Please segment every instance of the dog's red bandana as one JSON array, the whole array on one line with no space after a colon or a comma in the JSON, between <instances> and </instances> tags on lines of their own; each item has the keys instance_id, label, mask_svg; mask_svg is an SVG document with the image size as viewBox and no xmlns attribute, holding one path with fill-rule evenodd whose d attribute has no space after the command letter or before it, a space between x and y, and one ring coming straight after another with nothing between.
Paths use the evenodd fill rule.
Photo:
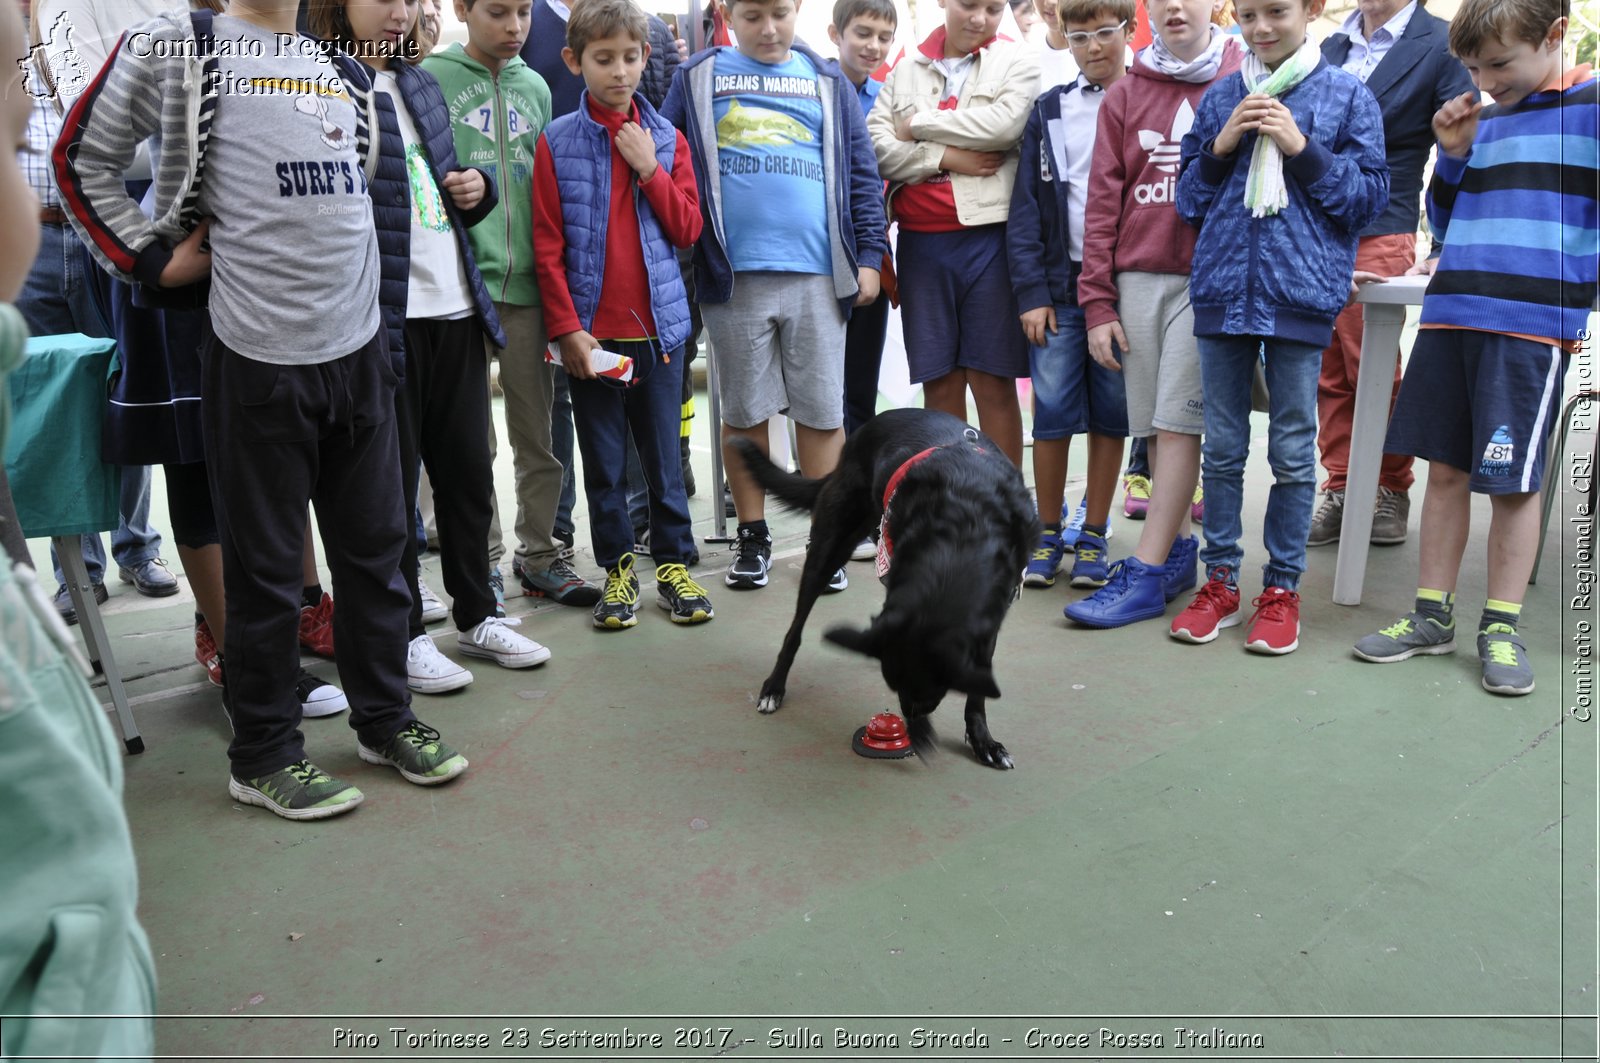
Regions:
<instances>
[{"instance_id":1,"label":"dog's red bandana","mask_svg":"<svg viewBox=\"0 0 1600 1063\"><path fill-rule=\"evenodd\" d=\"M880 580L885 579L891 566L893 547L889 524L891 502L898 488L911 468L948 444L927 448L911 456L893 472L886 485L883 498L883 510L880 523L875 561L876 574ZM977 435L970 427L965 433L969 442L976 443ZM982 453L983 447L976 447Z\"/></svg>"}]
</instances>

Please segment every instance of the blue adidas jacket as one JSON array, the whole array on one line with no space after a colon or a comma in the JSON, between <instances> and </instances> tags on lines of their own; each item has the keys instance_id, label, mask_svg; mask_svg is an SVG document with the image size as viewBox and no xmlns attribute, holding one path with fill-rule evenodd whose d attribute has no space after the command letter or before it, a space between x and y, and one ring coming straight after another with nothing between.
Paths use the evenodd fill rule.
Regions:
<instances>
[{"instance_id":1,"label":"blue adidas jacket","mask_svg":"<svg viewBox=\"0 0 1600 1063\"><path fill-rule=\"evenodd\" d=\"M1185 220L1200 229L1192 264L1190 291L1197 336L1254 335L1325 346L1331 340L1333 320L1348 300L1359 234L1386 208L1390 188L1382 116L1376 100L1358 79L1321 59L1311 74L1281 97L1308 142L1303 152L1283 163L1289 204L1281 214L1253 219L1243 195L1257 134L1247 134L1229 158L1218 158L1209 150L1228 117L1247 93L1242 75L1236 72L1218 81L1204 94L1192 128L1182 141L1182 170L1176 191L1176 207Z\"/></svg>"},{"instance_id":2,"label":"blue adidas jacket","mask_svg":"<svg viewBox=\"0 0 1600 1063\"><path fill-rule=\"evenodd\" d=\"M552 121L544 132L558 181L565 240L565 263L568 288L583 329L591 332L603 282L613 168L611 134L589 114L586 89L576 110ZM677 255L648 202L635 186L633 194L650 292L651 311L662 351L670 355L686 344L691 331L690 310ZM653 137L658 166L671 175L678 132L637 92L634 98L641 126Z\"/></svg>"},{"instance_id":3,"label":"blue adidas jacket","mask_svg":"<svg viewBox=\"0 0 1600 1063\"><path fill-rule=\"evenodd\" d=\"M378 164L370 184L380 252L380 307L390 340L391 356L403 365L403 334L408 294L411 224L410 189L403 142L386 94L374 87L382 137ZM401 99L405 102L441 192L446 174L462 169L456 157L447 104L435 78L418 66L396 61L392 66ZM492 176L480 170L486 183L485 195L471 211L459 211L448 192L442 196L480 321L486 335L502 348L507 344L495 307L474 260L466 230L488 216L499 200Z\"/></svg>"},{"instance_id":4,"label":"blue adidas jacket","mask_svg":"<svg viewBox=\"0 0 1600 1063\"><path fill-rule=\"evenodd\" d=\"M791 48L806 57L818 71L824 127L823 143L826 191L833 210L829 231L835 293L847 319L858 291L858 267L880 268L886 245L883 184L855 89L845 76L798 40ZM695 170L705 228L694 252L697 299L704 304L729 301L735 277L727 255L719 193L717 131L713 114L712 84L717 48L699 52L680 67L661 110L662 116L685 133Z\"/></svg>"}]
</instances>

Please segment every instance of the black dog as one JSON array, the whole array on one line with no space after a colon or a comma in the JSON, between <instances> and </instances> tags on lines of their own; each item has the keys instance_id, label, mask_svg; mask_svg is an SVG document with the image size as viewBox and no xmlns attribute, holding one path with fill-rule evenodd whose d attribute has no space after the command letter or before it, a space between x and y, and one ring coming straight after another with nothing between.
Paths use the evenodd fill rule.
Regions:
<instances>
[{"instance_id":1,"label":"black dog","mask_svg":"<svg viewBox=\"0 0 1600 1063\"><path fill-rule=\"evenodd\" d=\"M758 707L765 714L779 709L806 618L832 574L845 564L855 546L881 525L880 556L888 552L887 595L882 611L865 631L837 625L825 633L829 641L879 659L886 684L896 692L916 751L927 753L934 737L929 717L950 689L966 693L966 738L980 762L1001 769L1014 767L1012 757L987 729L984 699L1000 697L991 667L1000 624L1018 591L1021 573L1040 532L1035 510L1020 472L994 443L949 414L910 408L885 412L868 422L846 441L837 470L820 481L779 470L748 440L733 441L750 474L784 507L812 513L810 545L801 578L796 611L773 670L762 686Z\"/></svg>"}]
</instances>

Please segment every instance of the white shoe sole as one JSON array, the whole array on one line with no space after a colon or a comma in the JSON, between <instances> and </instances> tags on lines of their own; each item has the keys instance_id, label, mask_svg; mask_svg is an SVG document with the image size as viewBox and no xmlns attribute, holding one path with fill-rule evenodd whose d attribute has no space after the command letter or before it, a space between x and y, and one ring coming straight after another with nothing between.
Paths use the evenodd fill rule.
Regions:
<instances>
[{"instance_id":1,"label":"white shoe sole","mask_svg":"<svg viewBox=\"0 0 1600 1063\"><path fill-rule=\"evenodd\" d=\"M1240 610L1237 611L1222 619L1210 633L1202 636L1197 636L1191 633L1186 629L1172 628L1169 633L1172 638L1194 644L1205 644L1215 640L1223 629L1238 626L1243 620Z\"/></svg>"},{"instance_id":2,"label":"white shoe sole","mask_svg":"<svg viewBox=\"0 0 1600 1063\"><path fill-rule=\"evenodd\" d=\"M353 800L338 805L296 810L286 809L272 801L258 790L230 776L229 783L229 794L238 803L265 808L279 817L291 820L302 821L330 818L352 810L362 803L365 796L358 791Z\"/></svg>"},{"instance_id":3,"label":"white shoe sole","mask_svg":"<svg viewBox=\"0 0 1600 1063\"><path fill-rule=\"evenodd\" d=\"M1294 651L1298 648L1299 627L1297 623L1295 639L1286 647L1274 647L1263 641L1257 640L1246 642L1245 649L1250 652L1262 655L1285 655Z\"/></svg>"},{"instance_id":4,"label":"white shoe sole","mask_svg":"<svg viewBox=\"0 0 1600 1063\"><path fill-rule=\"evenodd\" d=\"M458 652L466 656L488 660L508 669L523 669L543 664L551 658L551 650L539 644L532 650L514 654L499 653L479 646L472 642L458 639Z\"/></svg>"},{"instance_id":5,"label":"white shoe sole","mask_svg":"<svg viewBox=\"0 0 1600 1063\"><path fill-rule=\"evenodd\" d=\"M426 625L433 624L444 620L449 617L449 609L441 604L436 608L425 608L421 614L421 620Z\"/></svg>"},{"instance_id":6,"label":"white shoe sole","mask_svg":"<svg viewBox=\"0 0 1600 1063\"><path fill-rule=\"evenodd\" d=\"M1447 655L1455 652L1456 644L1453 639L1449 642L1423 646L1413 647L1399 653L1387 656L1376 656L1367 654L1355 647L1352 651L1357 658L1373 663L1397 663L1421 655Z\"/></svg>"},{"instance_id":7,"label":"white shoe sole","mask_svg":"<svg viewBox=\"0 0 1600 1063\"><path fill-rule=\"evenodd\" d=\"M869 538L858 544L852 552L850 559L854 561L867 561L875 559L877 552L877 544Z\"/></svg>"},{"instance_id":8,"label":"white shoe sole","mask_svg":"<svg viewBox=\"0 0 1600 1063\"><path fill-rule=\"evenodd\" d=\"M334 696L308 701L302 703L302 715L307 718L319 718L335 715L348 709L349 705L347 697L336 687L330 686L322 689L334 691Z\"/></svg>"},{"instance_id":9,"label":"white shoe sole","mask_svg":"<svg viewBox=\"0 0 1600 1063\"><path fill-rule=\"evenodd\" d=\"M416 693L431 694L443 693L463 688L473 683L473 674L464 668L458 672L436 677L419 677L408 674L407 681L408 689Z\"/></svg>"},{"instance_id":10,"label":"white shoe sole","mask_svg":"<svg viewBox=\"0 0 1600 1063\"><path fill-rule=\"evenodd\" d=\"M420 776L409 772L400 765L379 753L371 750L358 742L358 756L365 762L377 765L394 767L407 781L420 786L434 786L450 781L464 772L469 765L465 757L460 757L458 766L449 774L441 776Z\"/></svg>"}]
</instances>

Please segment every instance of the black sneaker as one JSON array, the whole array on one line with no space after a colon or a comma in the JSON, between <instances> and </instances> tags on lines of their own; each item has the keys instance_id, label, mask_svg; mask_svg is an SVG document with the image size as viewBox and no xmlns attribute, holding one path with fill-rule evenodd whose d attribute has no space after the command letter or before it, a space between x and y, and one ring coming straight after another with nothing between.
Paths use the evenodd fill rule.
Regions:
<instances>
[{"instance_id":1,"label":"black sneaker","mask_svg":"<svg viewBox=\"0 0 1600 1063\"><path fill-rule=\"evenodd\" d=\"M317 718L336 714L348 708L348 700L340 688L317 677L302 668L295 686L297 697L302 707L302 716L310 718Z\"/></svg>"},{"instance_id":2,"label":"black sneaker","mask_svg":"<svg viewBox=\"0 0 1600 1063\"><path fill-rule=\"evenodd\" d=\"M693 579L685 566L676 562L657 566L656 573L659 606L669 611L672 622L682 624L692 624L711 620L714 616L714 611L705 590Z\"/></svg>"},{"instance_id":3,"label":"black sneaker","mask_svg":"<svg viewBox=\"0 0 1600 1063\"><path fill-rule=\"evenodd\" d=\"M741 525L737 531L736 555L725 575L725 582L729 587L742 590L756 589L767 585L771 554L771 534L759 534Z\"/></svg>"},{"instance_id":4,"label":"black sneaker","mask_svg":"<svg viewBox=\"0 0 1600 1063\"><path fill-rule=\"evenodd\" d=\"M637 578L633 573L634 555L628 552L620 558L616 566L607 572L603 591L593 610L594 626L602 629L619 630L635 626L637 622L636 611L640 590Z\"/></svg>"}]
</instances>

